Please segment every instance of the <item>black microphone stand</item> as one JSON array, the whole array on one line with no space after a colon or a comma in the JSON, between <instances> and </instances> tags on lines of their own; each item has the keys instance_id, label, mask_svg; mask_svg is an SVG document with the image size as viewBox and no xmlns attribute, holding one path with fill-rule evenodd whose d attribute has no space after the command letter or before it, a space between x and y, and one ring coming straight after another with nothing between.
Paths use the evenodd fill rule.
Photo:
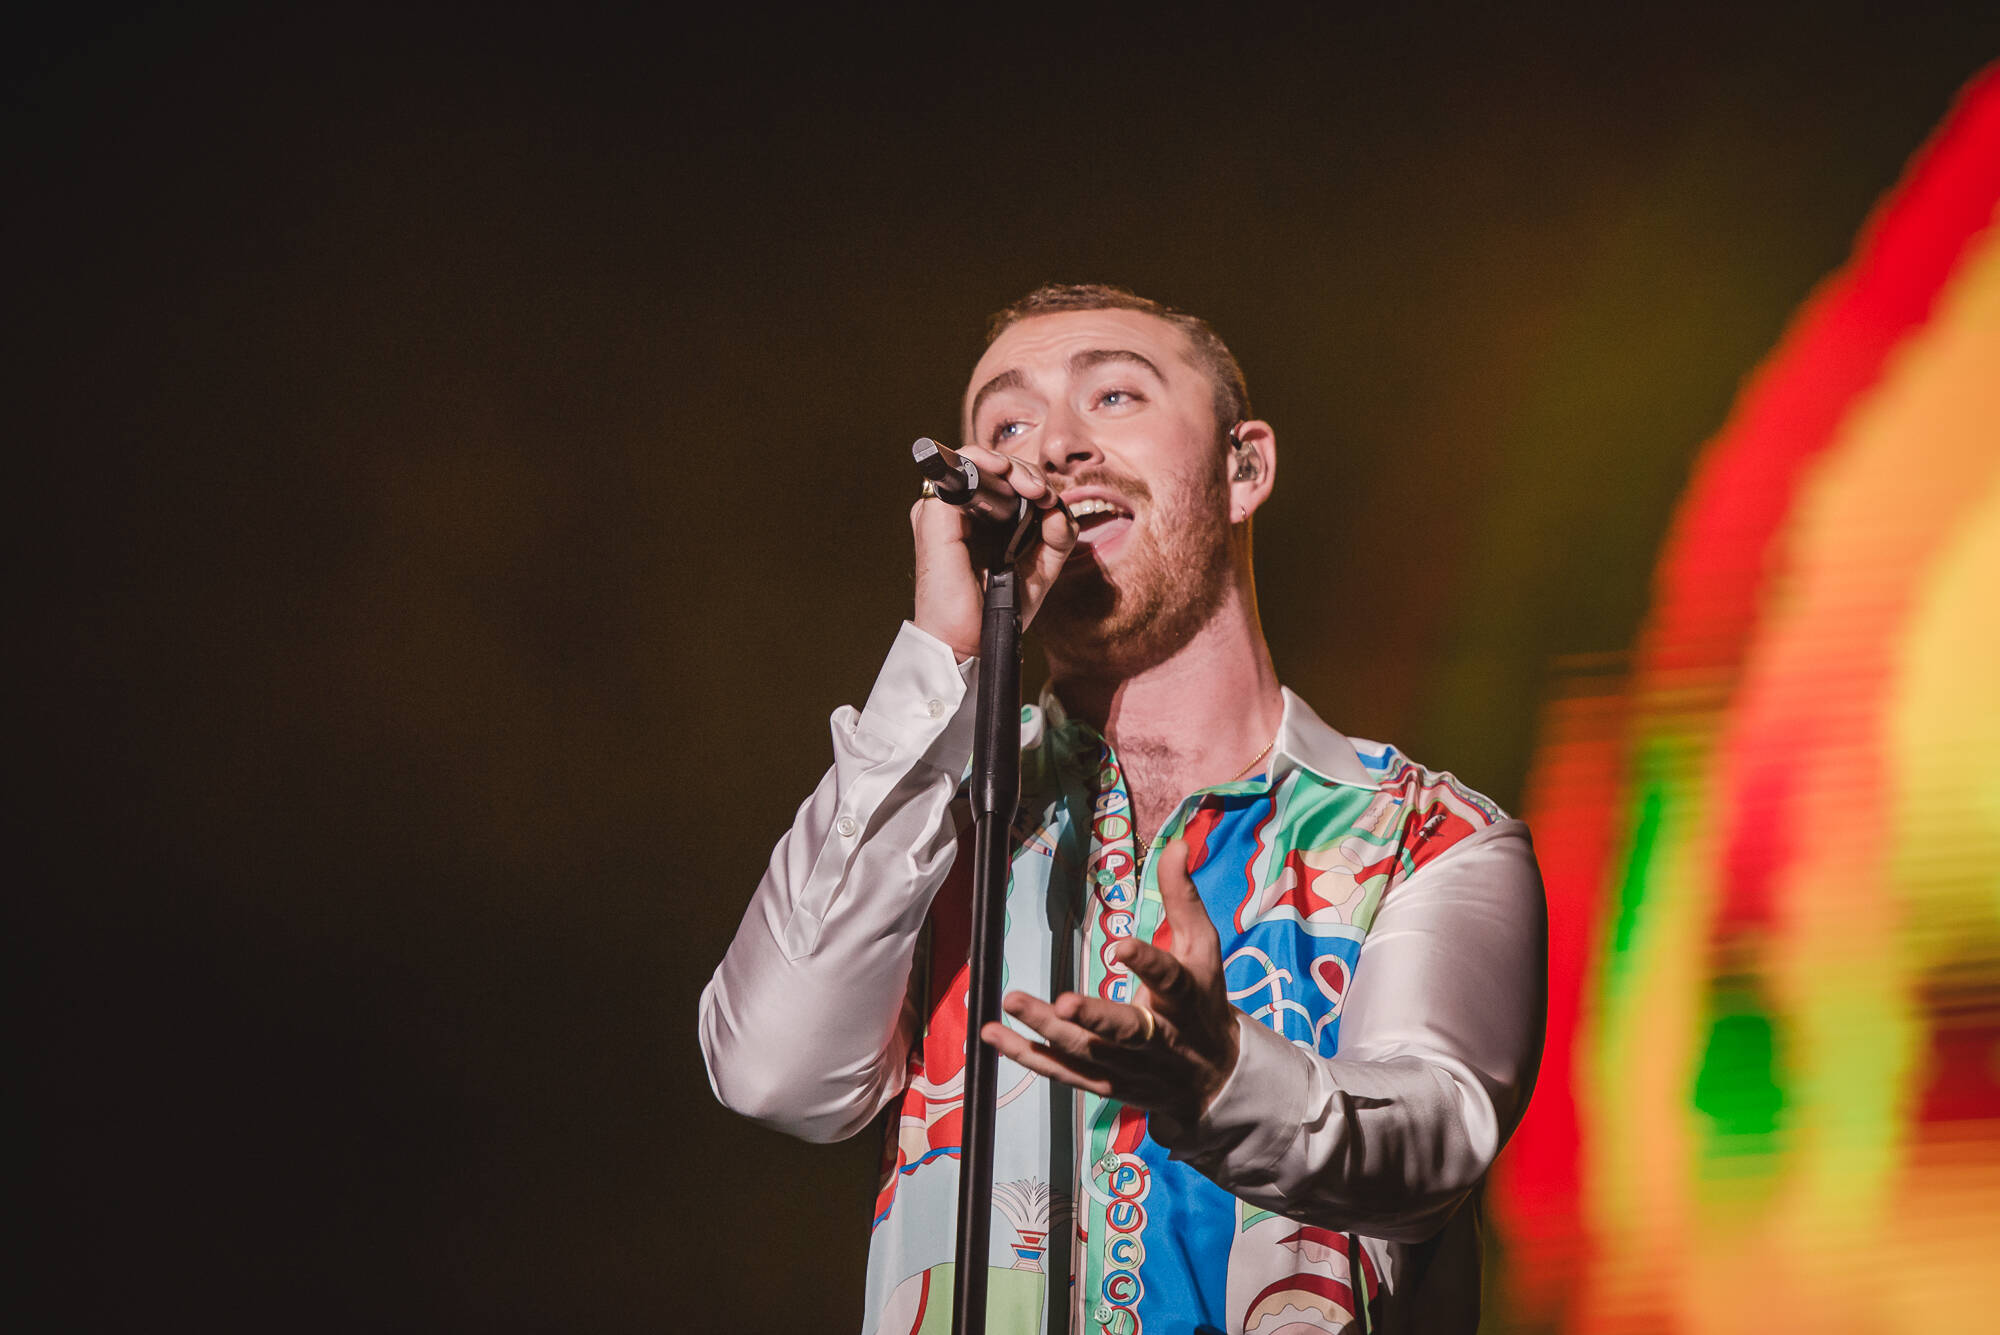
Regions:
<instances>
[{"instance_id":1,"label":"black microphone stand","mask_svg":"<svg viewBox=\"0 0 2000 1335\"><path fill-rule=\"evenodd\" d=\"M985 1335L997 1089L997 1051L979 1037L985 1023L999 1020L1005 902L1010 877L1012 824L1020 789L1019 739L1020 735L1020 625L1016 570L1009 561L990 567L986 577L972 775L969 788L975 822L967 1041L958 1197L953 1323L954 1335Z\"/></svg>"},{"instance_id":2,"label":"black microphone stand","mask_svg":"<svg viewBox=\"0 0 2000 1335\"><path fill-rule=\"evenodd\" d=\"M975 526L974 558L985 571L974 750L969 792L976 825L970 937L970 971L953 1303L953 1335L984 1335L986 1325L997 1088L997 1051L979 1038L985 1023L999 1020L1006 895L1010 878L1012 825L1020 794L1020 611L1017 560L1038 537L1038 512L1021 498L1010 522L982 522ZM934 460L942 451L928 441L920 441L916 459L935 483L944 479ZM920 447L932 445L929 457Z\"/></svg>"}]
</instances>

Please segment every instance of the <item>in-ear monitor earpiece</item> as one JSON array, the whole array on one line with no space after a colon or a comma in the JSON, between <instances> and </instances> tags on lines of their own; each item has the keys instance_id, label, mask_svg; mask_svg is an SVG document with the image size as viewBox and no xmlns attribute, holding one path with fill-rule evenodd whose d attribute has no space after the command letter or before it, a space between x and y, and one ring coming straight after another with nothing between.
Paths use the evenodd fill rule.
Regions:
<instances>
[{"instance_id":1,"label":"in-ear monitor earpiece","mask_svg":"<svg viewBox=\"0 0 2000 1335\"><path fill-rule=\"evenodd\" d=\"M1234 481L1254 481L1259 473L1259 458L1249 444L1241 439L1238 433L1243 424L1239 422L1230 428L1227 438L1230 450L1237 460L1233 476Z\"/></svg>"}]
</instances>

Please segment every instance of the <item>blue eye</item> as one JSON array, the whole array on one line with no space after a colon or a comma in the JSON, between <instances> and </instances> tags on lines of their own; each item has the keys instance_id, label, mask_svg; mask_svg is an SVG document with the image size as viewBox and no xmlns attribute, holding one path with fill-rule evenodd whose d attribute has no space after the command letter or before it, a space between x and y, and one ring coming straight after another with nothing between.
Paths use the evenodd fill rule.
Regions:
<instances>
[{"instance_id":1,"label":"blue eye","mask_svg":"<svg viewBox=\"0 0 2000 1335\"><path fill-rule=\"evenodd\" d=\"M1128 389L1114 389L1106 391L1099 395L1098 402L1099 406L1120 406L1126 402L1137 401L1142 397L1135 392Z\"/></svg>"},{"instance_id":2,"label":"blue eye","mask_svg":"<svg viewBox=\"0 0 2000 1335\"><path fill-rule=\"evenodd\" d=\"M1021 430L1024 429L1024 424L1018 421L1006 421L997 425L993 430L991 438L996 441L1010 439Z\"/></svg>"}]
</instances>

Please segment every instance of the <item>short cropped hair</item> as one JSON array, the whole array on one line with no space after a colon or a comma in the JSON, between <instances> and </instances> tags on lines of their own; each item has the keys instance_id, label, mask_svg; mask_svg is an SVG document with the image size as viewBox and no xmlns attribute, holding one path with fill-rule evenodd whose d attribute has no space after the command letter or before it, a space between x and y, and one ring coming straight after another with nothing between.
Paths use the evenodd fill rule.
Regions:
<instances>
[{"instance_id":1,"label":"short cropped hair","mask_svg":"<svg viewBox=\"0 0 2000 1335\"><path fill-rule=\"evenodd\" d=\"M1188 340L1194 364L1210 379L1219 434L1226 435L1238 422L1250 419L1251 411L1244 372L1230 350L1206 319L1108 284L1045 284L993 314L988 321L986 341L988 348L1011 325L1033 317L1066 312L1111 309L1133 310L1154 316L1178 327Z\"/></svg>"}]
</instances>

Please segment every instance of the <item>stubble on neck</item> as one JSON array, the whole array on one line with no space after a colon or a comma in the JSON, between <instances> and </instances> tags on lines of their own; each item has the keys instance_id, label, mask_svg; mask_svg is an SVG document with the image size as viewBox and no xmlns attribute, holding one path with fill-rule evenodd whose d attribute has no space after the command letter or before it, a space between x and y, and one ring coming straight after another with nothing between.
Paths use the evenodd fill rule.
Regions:
<instances>
[{"instance_id":1,"label":"stubble on neck","mask_svg":"<svg viewBox=\"0 0 2000 1335\"><path fill-rule=\"evenodd\" d=\"M1282 715L1282 698L1258 618L1246 550L1231 560L1199 605L1206 610L1193 630L1167 648L1108 662L1083 656L1077 643L1049 643L1051 684L1071 715L1092 724L1109 740L1119 756L1134 807L1135 825L1142 838L1157 830L1189 792L1229 780L1274 737Z\"/></svg>"}]
</instances>

